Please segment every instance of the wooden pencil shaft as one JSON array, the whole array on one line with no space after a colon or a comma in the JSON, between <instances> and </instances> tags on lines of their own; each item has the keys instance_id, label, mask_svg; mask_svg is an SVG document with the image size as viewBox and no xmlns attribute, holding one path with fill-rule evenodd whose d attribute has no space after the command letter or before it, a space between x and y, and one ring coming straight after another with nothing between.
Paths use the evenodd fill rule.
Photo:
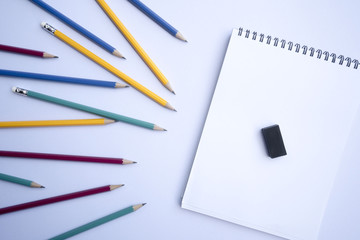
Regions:
<instances>
[{"instance_id":1,"label":"wooden pencil shaft","mask_svg":"<svg viewBox=\"0 0 360 240\"><path fill-rule=\"evenodd\" d=\"M44 57L44 54L45 52L29 49L21 48L12 46L4 45L0 44L0 50L22 54L34 56L40 57ZM53 56L52 54L51 56Z\"/></svg>"},{"instance_id":2,"label":"wooden pencil shaft","mask_svg":"<svg viewBox=\"0 0 360 240\"><path fill-rule=\"evenodd\" d=\"M122 72L107 62L96 55L67 36L58 30L54 29L53 27L46 23L42 23L43 29L54 35L58 38L72 47L90 59L104 68L129 84L145 95L159 104L163 106L173 110L173 109L168 106L169 104L163 99L151 91Z\"/></svg>"},{"instance_id":3,"label":"wooden pencil shaft","mask_svg":"<svg viewBox=\"0 0 360 240\"><path fill-rule=\"evenodd\" d=\"M163 85L166 86L169 82L168 80L163 74L144 50L131 34L125 26L107 4L104 0L96 0L101 7L113 22L122 34L127 40L138 54L151 70ZM172 91L172 88L168 90Z\"/></svg>"},{"instance_id":4,"label":"wooden pencil shaft","mask_svg":"<svg viewBox=\"0 0 360 240\"><path fill-rule=\"evenodd\" d=\"M26 127L39 127L60 126L71 126L92 125L105 125L105 119L101 118L102 119L85 119L65 120L49 120L29 121L10 121L0 122L0 128L5 128Z\"/></svg>"},{"instance_id":5,"label":"wooden pencil shaft","mask_svg":"<svg viewBox=\"0 0 360 240\"><path fill-rule=\"evenodd\" d=\"M0 75L5 76L18 77L32 79L46 80L59 82L70 83L97 86L115 88L116 86L116 82L97 80L82 78L78 78L62 76L44 74L36 73L25 72L0 69Z\"/></svg>"},{"instance_id":6,"label":"wooden pencil shaft","mask_svg":"<svg viewBox=\"0 0 360 240\"><path fill-rule=\"evenodd\" d=\"M90 162L102 163L119 164L123 164L124 159L122 158L116 158L100 157L90 156L70 155L58 154L42 153L28 152L8 151L4 151L0 150L0 156L9 157L29 158L38 159L45 159L58 160L69 161Z\"/></svg>"},{"instance_id":7,"label":"wooden pencil shaft","mask_svg":"<svg viewBox=\"0 0 360 240\"><path fill-rule=\"evenodd\" d=\"M113 54L116 49L109 44L104 41L89 31L72 20L60 12L43 1L39 0L29 0L31 1L35 4L42 8L44 10L56 17L63 22L85 36L86 37L106 50L110 53Z\"/></svg>"},{"instance_id":8,"label":"wooden pencil shaft","mask_svg":"<svg viewBox=\"0 0 360 240\"><path fill-rule=\"evenodd\" d=\"M11 206L3 208L0 208L0 215L3 214L35 207L44 205L58 202L72 199L86 196L103 192L110 191L110 185L106 186L105 186L86 190L78 192L71 193L48 198L26 203Z\"/></svg>"},{"instance_id":9,"label":"wooden pencil shaft","mask_svg":"<svg viewBox=\"0 0 360 240\"><path fill-rule=\"evenodd\" d=\"M63 240L78 234L96 227L123 216L133 212L137 210L139 207L138 205L134 205L120 210L118 211L103 217L88 223L78 227L59 235L49 239L50 240ZM140 205L143 206L143 205L144 204Z\"/></svg>"}]
</instances>

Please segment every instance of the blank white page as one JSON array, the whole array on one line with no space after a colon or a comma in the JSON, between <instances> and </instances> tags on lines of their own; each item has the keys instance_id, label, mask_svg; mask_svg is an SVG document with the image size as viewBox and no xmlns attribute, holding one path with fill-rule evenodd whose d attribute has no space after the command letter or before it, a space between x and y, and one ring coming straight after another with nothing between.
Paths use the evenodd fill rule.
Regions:
<instances>
[{"instance_id":1,"label":"blank white page","mask_svg":"<svg viewBox=\"0 0 360 240\"><path fill-rule=\"evenodd\" d=\"M274 37L268 45L266 35L261 43L259 33L254 41L252 31L247 39L245 30L240 37L237 30L233 30L217 85L182 202L182 207L191 210L289 239L317 239L318 234L325 208L360 101L360 86L359 69L354 69L354 62L348 68L346 60L341 66L338 58L334 64L331 57L326 61L324 53L319 60L314 50L314 56L310 56L312 51L308 48L304 55L302 45L297 45L299 52L296 52L295 42L290 52L288 42L283 49L280 40L275 47ZM272 159L268 157L260 129L277 123L280 127L287 155Z\"/></svg>"}]
</instances>

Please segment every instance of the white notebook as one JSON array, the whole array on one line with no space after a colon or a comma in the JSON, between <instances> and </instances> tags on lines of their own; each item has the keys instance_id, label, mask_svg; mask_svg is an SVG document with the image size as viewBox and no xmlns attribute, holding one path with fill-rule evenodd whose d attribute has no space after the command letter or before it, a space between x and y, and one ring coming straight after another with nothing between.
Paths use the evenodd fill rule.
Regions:
<instances>
[{"instance_id":1,"label":"white notebook","mask_svg":"<svg viewBox=\"0 0 360 240\"><path fill-rule=\"evenodd\" d=\"M208 114L182 202L182 208L191 210L285 238L301 240L312 240L317 238L329 196L360 102L360 79L358 61L344 56L240 28L233 30L216 88ZM267 153L261 129L275 124L279 125L287 155L271 159Z\"/></svg>"}]
</instances>

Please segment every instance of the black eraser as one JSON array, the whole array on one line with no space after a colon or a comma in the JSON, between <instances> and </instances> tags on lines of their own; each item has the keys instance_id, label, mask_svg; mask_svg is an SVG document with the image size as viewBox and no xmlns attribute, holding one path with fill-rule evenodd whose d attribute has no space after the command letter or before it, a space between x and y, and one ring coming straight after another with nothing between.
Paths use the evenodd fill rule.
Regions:
<instances>
[{"instance_id":1,"label":"black eraser","mask_svg":"<svg viewBox=\"0 0 360 240\"><path fill-rule=\"evenodd\" d=\"M280 130L279 125L271 125L273 126L266 127L261 129L262 133L265 143L268 155L272 158L283 156L287 154L286 151L283 140Z\"/></svg>"}]
</instances>

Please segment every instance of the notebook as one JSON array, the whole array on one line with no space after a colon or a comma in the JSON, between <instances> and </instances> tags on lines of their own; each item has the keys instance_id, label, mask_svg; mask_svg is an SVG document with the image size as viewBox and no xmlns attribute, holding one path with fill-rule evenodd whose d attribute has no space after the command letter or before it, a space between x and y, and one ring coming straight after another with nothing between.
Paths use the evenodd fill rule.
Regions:
<instances>
[{"instance_id":1,"label":"notebook","mask_svg":"<svg viewBox=\"0 0 360 240\"><path fill-rule=\"evenodd\" d=\"M194 211L288 239L305 240L317 239L330 192L360 103L360 81L358 60L283 39L240 28L233 30L197 151L182 201L182 208ZM278 125L286 151L286 155L274 158L269 157L261 129L274 125Z\"/></svg>"}]
</instances>

